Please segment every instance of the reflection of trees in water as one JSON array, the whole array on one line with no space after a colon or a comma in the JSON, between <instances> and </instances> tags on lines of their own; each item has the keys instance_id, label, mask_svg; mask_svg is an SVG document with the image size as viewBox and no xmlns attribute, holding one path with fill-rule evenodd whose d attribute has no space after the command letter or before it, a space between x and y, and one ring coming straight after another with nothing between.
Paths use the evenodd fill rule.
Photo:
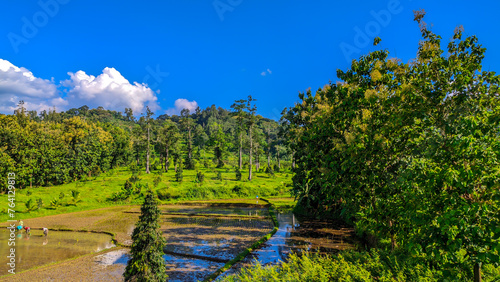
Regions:
<instances>
[{"instance_id":1,"label":"reflection of trees in water","mask_svg":"<svg viewBox=\"0 0 500 282\"><path fill-rule=\"evenodd\" d=\"M346 228L345 224L339 221L328 221L305 218L297 218L293 213L283 214L278 213L277 216L282 232L276 235L284 238L283 243L277 238L269 244L275 244L274 248L279 252L279 257L284 260L290 251L299 252L303 250L312 251L317 251L323 253L333 253L344 249L351 248L355 243L353 230L350 228Z\"/></svg>"}]
</instances>

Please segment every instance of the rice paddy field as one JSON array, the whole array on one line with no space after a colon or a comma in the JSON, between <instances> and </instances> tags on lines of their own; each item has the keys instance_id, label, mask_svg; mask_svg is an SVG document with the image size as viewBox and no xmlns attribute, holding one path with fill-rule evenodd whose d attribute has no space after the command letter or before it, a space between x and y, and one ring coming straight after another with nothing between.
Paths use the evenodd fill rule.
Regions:
<instances>
[{"instance_id":1,"label":"rice paddy field","mask_svg":"<svg viewBox=\"0 0 500 282\"><path fill-rule=\"evenodd\" d=\"M137 174L134 183L136 192L125 199L113 200L113 196L122 191L123 184L133 175L125 169L117 169L88 180L51 187L25 189L16 191L16 219L24 220L24 225L32 228L31 236L22 232L16 233L19 249L15 275L4 275L6 268L0 277L1 281L23 281L27 280L44 281L123 281L123 274L127 262L130 258L128 247L132 244L131 235L140 214L141 189L152 188L160 198L161 230L167 242L164 251L170 281L202 281L250 248L254 243L271 234L275 226L269 212L269 203L272 202L278 211L279 230L270 240L252 251L242 262L234 265L225 275L237 272L240 268L256 260L266 263L278 263L286 258L287 254L300 248L309 250L321 245L328 249L341 249L350 247L348 239L344 245L337 243L350 236L349 229L333 236L326 226L311 237L307 228L302 229L290 210L295 204L288 191L291 181L287 173L276 173L273 177L264 173L255 172L253 181L236 181L234 173L227 169L202 170L205 175L205 181L201 183L195 179L196 171L186 171L182 182L175 182L173 172L165 173ZM7 252L8 233L5 228L0 234L1 253ZM29 209L26 202L30 200L43 202L41 206ZM0 226L7 227L7 217L5 212L0 215L3 222ZM48 236L43 236L42 228L49 228ZM70 190L78 191L76 199ZM222 180L215 178L220 173Z\"/></svg>"},{"instance_id":2,"label":"rice paddy field","mask_svg":"<svg viewBox=\"0 0 500 282\"><path fill-rule=\"evenodd\" d=\"M130 246L132 232L139 215L139 206L120 206L62 214L24 220L24 224L33 229L30 239L31 251L22 254L23 260L30 260L31 264L18 264L17 274L3 277L4 280L23 279L36 276L67 280L73 267L64 262L71 258L74 264L82 264L81 269L88 269L89 271L80 270L75 273L82 273L80 278L84 281L97 279L95 272L106 273L120 281L128 256L128 249L119 249L120 255L116 256L115 245ZM200 206L190 202L183 205L162 205L161 228L167 241L165 249L167 265L171 265L170 277L177 277L182 281L195 281L209 275L254 242L272 230L273 224L267 214L267 210L256 204L254 209L244 201L242 207L223 207L209 206L207 202ZM48 227L50 231L47 237L41 235L41 227ZM28 235L19 232L20 240L25 241ZM4 236L0 240L7 246ZM34 244L39 249L34 249ZM95 237L101 240L91 239ZM44 240L49 242L44 244Z\"/></svg>"}]
</instances>

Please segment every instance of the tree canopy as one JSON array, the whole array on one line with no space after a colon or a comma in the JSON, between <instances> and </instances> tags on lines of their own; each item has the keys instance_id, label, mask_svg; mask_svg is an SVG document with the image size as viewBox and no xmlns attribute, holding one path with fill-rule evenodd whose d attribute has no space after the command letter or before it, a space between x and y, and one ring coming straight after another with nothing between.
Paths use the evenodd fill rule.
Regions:
<instances>
[{"instance_id":1,"label":"tree canopy","mask_svg":"<svg viewBox=\"0 0 500 282\"><path fill-rule=\"evenodd\" d=\"M441 49L442 38L431 31L423 20L424 11L414 13L422 35L416 58L407 64L396 58L390 58L387 50L375 51L352 62L350 70L336 72L341 82L328 84L314 94L310 91L299 95L301 101L284 113L283 122L288 128L288 141L297 161L294 178L294 193L298 198L298 204L317 214L342 216L357 225L358 229L391 240L393 248L404 247L416 256L422 256L451 274L461 267L468 269L480 263L498 263L500 244L499 139L500 108L498 87L500 79L494 72L481 70L485 50L474 35L463 39L462 27L457 28L445 52Z\"/></svg>"}]
</instances>

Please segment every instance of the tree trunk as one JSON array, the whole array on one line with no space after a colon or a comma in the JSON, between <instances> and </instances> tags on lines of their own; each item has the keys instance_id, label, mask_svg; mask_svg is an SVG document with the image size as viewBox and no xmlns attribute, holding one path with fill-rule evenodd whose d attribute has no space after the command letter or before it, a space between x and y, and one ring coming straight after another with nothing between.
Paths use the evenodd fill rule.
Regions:
<instances>
[{"instance_id":1,"label":"tree trunk","mask_svg":"<svg viewBox=\"0 0 500 282\"><path fill-rule=\"evenodd\" d=\"M147 148L146 165L146 173L149 174L150 172L149 168L150 156L150 150L149 146L150 142L150 132L149 127L148 125L147 138Z\"/></svg>"},{"instance_id":2,"label":"tree trunk","mask_svg":"<svg viewBox=\"0 0 500 282\"><path fill-rule=\"evenodd\" d=\"M249 176L248 180L251 181L252 177L252 148L253 144L252 135L251 130L252 132L252 126L250 126L249 135L250 139L250 143L249 160Z\"/></svg>"},{"instance_id":3,"label":"tree trunk","mask_svg":"<svg viewBox=\"0 0 500 282\"><path fill-rule=\"evenodd\" d=\"M267 162L269 168L270 166L270 148L268 148L267 155Z\"/></svg>"},{"instance_id":4,"label":"tree trunk","mask_svg":"<svg viewBox=\"0 0 500 282\"><path fill-rule=\"evenodd\" d=\"M242 135L240 132L240 137L239 152L239 169L241 172L242 166Z\"/></svg>"},{"instance_id":5,"label":"tree trunk","mask_svg":"<svg viewBox=\"0 0 500 282\"><path fill-rule=\"evenodd\" d=\"M168 172L169 164L169 151L167 147L165 150L165 171Z\"/></svg>"},{"instance_id":6,"label":"tree trunk","mask_svg":"<svg viewBox=\"0 0 500 282\"><path fill-rule=\"evenodd\" d=\"M192 149L191 132L191 128L189 128L188 131L188 157L191 163L192 155Z\"/></svg>"},{"instance_id":7,"label":"tree trunk","mask_svg":"<svg viewBox=\"0 0 500 282\"><path fill-rule=\"evenodd\" d=\"M278 169L281 169L280 163L280 159L279 150L277 150L277 155L278 165Z\"/></svg>"},{"instance_id":8,"label":"tree trunk","mask_svg":"<svg viewBox=\"0 0 500 282\"><path fill-rule=\"evenodd\" d=\"M481 272L481 265L480 263L476 263L474 266L474 282L480 282L482 281Z\"/></svg>"}]
</instances>

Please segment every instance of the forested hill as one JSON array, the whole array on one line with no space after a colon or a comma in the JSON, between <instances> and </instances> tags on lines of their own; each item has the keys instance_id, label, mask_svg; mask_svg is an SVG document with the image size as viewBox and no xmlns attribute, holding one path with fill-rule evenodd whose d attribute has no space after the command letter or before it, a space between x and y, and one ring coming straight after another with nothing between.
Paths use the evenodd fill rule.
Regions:
<instances>
[{"instance_id":1,"label":"forested hill","mask_svg":"<svg viewBox=\"0 0 500 282\"><path fill-rule=\"evenodd\" d=\"M94 176L118 166L131 166L135 169L147 171L174 168L181 164L184 169L195 169L199 166L208 166L207 161L202 161L201 156L213 158L213 164L219 167L228 166L241 168L248 165L250 155L255 168L259 169L263 162L267 168L272 159L278 163L291 158L280 134L280 123L257 115L255 102L249 96L249 100L238 100L229 110L213 105L204 109L197 108L194 113L184 110L178 115L159 115L155 120L154 113L147 108L146 113L139 116L128 108L121 112L107 110L101 107L90 109L86 106L70 109L64 112L48 111L37 112L26 110L21 100L13 115L0 115L0 182L7 183L6 179L8 172L15 172L19 188L34 186L51 186Z\"/></svg>"}]
</instances>

